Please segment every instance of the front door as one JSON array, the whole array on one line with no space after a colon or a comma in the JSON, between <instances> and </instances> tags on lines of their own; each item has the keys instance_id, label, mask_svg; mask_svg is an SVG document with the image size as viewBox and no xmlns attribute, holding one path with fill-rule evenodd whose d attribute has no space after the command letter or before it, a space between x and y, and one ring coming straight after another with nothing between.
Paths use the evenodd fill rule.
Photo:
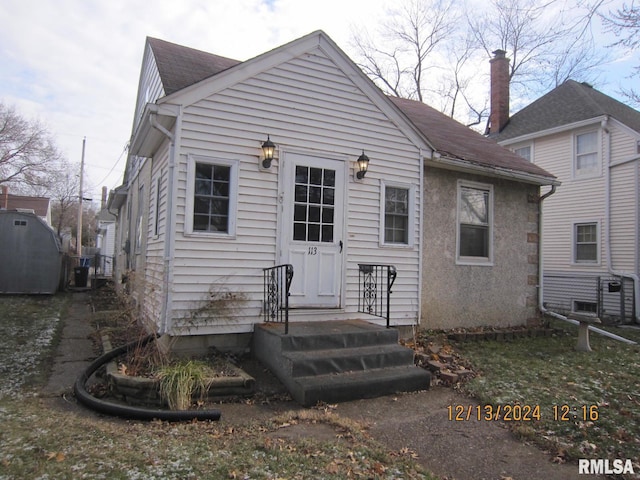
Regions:
<instances>
[{"instance_id":1,"label":"front door","mask_svg":"<svg viewBox=\"0 0 640 480\"><path fill-rule=\"evenodd\" d=\"M295 308L313 307L322 308L340 308L343 259L343 231L345 166L343 162L324 158L291 153L287 153L283 160L284 177L282 187L282 218L280 238L280 262L293 264L294 274L290 292L290 305Z\"/></svg>"}]
</instances>

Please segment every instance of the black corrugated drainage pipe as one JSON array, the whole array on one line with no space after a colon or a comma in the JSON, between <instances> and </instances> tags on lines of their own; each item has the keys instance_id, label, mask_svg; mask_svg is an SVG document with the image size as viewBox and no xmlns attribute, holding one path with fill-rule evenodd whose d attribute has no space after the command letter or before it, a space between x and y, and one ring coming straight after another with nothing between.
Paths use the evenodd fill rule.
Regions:
<instances>
[{"instance_id":1,"label":"black corrugated drainage pipe","mask_svg":"<svg viewBox=\"0 0 640 480\"><path fill-rule=\"evenodd\" d=\"M74 385L74 392L79 402L88 407L101 413L121 417L140 420L151 420L155 419L169 421L214 420L219 420L221 416L220 410L193 410L179 411L140 407L118 404L99 399L88 393L86 389L86 383L93 373L104 364L125 353L132 347L145 345L156 338L156 335L150 335L141 341L136 341L107 352L92 362L87 368L77 379Z\"/></svg>"}]
</instances>

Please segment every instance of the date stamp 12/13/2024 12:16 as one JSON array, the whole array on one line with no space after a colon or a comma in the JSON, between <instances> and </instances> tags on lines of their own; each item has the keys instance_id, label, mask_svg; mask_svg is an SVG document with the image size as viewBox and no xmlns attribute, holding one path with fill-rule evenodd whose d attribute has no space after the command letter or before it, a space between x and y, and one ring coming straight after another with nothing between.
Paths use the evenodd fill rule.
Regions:
<instances>
[{"instance_id":1,"label":"date stamp 12/13/2024 12:16","mask_svg":"<svg viewBox=\"0 0 640 480\"><path fill-rule=\"evenodd\" d=\"M544 408L539 405L532 404L478 405L464 405L460 404L447 406L448 421L539 421L548 415L555 421L563 422L574 421L589 421L594 422L599 419L599 405L585 405L573 406L566 404L554 405L549 408Z\"/></svg>"}]
</instances>

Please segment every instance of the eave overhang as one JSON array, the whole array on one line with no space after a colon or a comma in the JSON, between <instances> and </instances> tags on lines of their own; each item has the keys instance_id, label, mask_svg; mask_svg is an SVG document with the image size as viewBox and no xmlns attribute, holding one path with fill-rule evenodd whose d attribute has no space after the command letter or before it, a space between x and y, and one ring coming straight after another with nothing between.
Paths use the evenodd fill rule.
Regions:
<instances>
[{"instance_id":1,"label":"eave overhang","mask_svg":"<svg viewBox=\"0 0 640 480\"><path fill-rule=\"evenodd\" d=\"M445 155L437 152L432 157L425 157L424 162L425 166L428 166L473 174L477 174L485 176L504 179L542 186L560 185L561 183L556 177L540 175L516 170L480 164Z\"/></svg>"},{"instance_id":2,"label":"eave overhang","mask_svg":"<svg viewBox=\"0 0 640 480\"><path fill-rule=\"evenodd\" d=\"M172 105L167 105L147 104L145 108L137 128L132 137L130 145L129 154L141 157L151 158L162 143L167 137L162 131L154 126L155 122L167 131L171 131L176 123L179 107Z\"/></svg>"}]
</instances>

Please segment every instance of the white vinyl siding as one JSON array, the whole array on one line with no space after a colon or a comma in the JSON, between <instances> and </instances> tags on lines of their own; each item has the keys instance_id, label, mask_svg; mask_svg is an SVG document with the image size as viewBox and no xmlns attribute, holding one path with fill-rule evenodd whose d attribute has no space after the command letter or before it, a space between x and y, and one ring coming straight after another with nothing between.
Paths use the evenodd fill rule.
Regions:
<instances>
[{"instance_id":1,"label":"white vinyl siding","mask_svg":"<svg viewBox=\"0 0 640 480\"><path fill-rule=\"evenodd\" d=\"M251 331L253 323L262 321L262 269L274 265L278 256L276 249L281 213L280 156L284 150L344 159L351 173L364 144L371 161L368 174L362 182L355 183L351 175L347 178L347 194L345 212L348 218L344 238L345 267L343 308L324 318L353 318L357 317L358 263L380 263L380 179L392 178L416 191L420 183L419 148L403 134L380 107L371 102L345 73L321 51L317 49L184 107L180 158L195 158L199 157L237 159L237 188L236 227L234 236L192 233L190 201L192 188L186 162L178 164L177 205L173 305L174 326L201 333ZM408 242L415 247L385 251L384 261L397 267L399 273L392 298L392 324L411 324L416 322L419 308L419 234L418 230L420 210L417 196L413 195L411 211L413 230L409 232ZM225 288L231 293L242 293L248 300L233 318L217 319L196 328L189 325L188 313L207 300L210 288ZM276 157L269 170L260 170L261 146L268 134L277 147Z\"/></svg>"}]
</instances>

